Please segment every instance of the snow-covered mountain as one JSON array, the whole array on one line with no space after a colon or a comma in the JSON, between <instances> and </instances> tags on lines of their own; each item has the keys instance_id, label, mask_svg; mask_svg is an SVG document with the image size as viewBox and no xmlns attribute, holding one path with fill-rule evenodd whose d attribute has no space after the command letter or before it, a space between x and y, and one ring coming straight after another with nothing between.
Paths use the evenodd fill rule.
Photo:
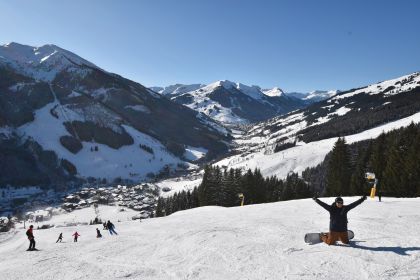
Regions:
<instances>
[{"instance_id":1,"label":"snow-covered mountain","mask_svg":"<svg viewBox=\"0 0 420 280\"><path fill-rule=\"evenodd\" d=\"M305 106L306 102L293 97L286 96L281 89L277 88L264 90L257 86L250 86L225 80L221 80L208 85L192 84L194 85L176 85L165 88L153 87L151 89L164 95L172 100L208 116L226 125L247 124L269 119L270 118Z\"/></svg>"},{"instance_id":2,"label":"snow-covered mountain","mask_svg":"<svg viewBox=\"0 0 420 280\"><path fill-rule=\"evenodd\" d=\"M259 168L265 176L276 175L283 179L291 171L301 173L305 168L315 166L320 163L331 149L339 136L345 136L349 143L378 137L382 132L408 125L412 122L420 123L420 72L360 88L338 93L329 99L313 104L307 108L295 111L284 116L273 118L268 121L257 124L245 134L235 140L237 144L236 154L219 161L217 165L235 168Z\"/></svg>"},{"instance_id":3,"label":"snow-covered mountain","mask_svg":"<svg viewBox=\"0 0 420 280\"><path fill-rule=\"evenodd\" d=\"M133 221L129 220L135 213L129 209L121 211L115 207L99 206L99 216L92 207L55 216L44 224L55 224L51 229L33 230L38 251L26 252L28 242L22 224L18 224L16 230L0 234L0 274L3 279L160 279L369 279L418 279L420 274L420 233L418 227L420 216L418 209L420 200L416 198L383 198L381 203L369 199L349 212L349 228L355 232L355 237L350 245L328 246L322 243L310 245L304 243L304 233L326 231L329 223L328 212L309 199L227 208L209 206L178 212L166 217ZM98 225L87 225L97 215L104 220L111 219L119 236L111 236ZM77 243L72 241L72 234L76 231L81 235ZM358 197L344 197L345 204L355 201ZM59 233L63 233L63 242L55 243ZM96 238L96 227L102 232L103 238ZM327 203L332 203L334 198L321 198Z\"/></svg>"},{"instance_id":4,"label":"snow-covered mountain","mask_svg":"<svg viewBox=\"0 0 420 280\"><path fill-rule=\"evenodd\" d=\"M81 74L79 67L86 66L100 70L98 67L86 60L74 54L55 45L50 44L39 47L34 47L11 42L0 47L0 64L5 64L19 73L37 80L47 81L52 82L58 73L65 70L78 72Z\"/></svg>"},{"instance_id":5,"label":"snow-covered mountain","mask_svg":"<svg viewBox=\"0 0 420 280\"><path fill-rule=\"evenodd\" d=\"M207 85L202 84L192 84L188 85L180 84L174 84L176 85L172 85L165 87L151 87L150 89L154 91L163 95L171 96L171 97L175 96L192 91L196 90Z\"/></svg>"},{"instance_id":6,"label":"snow-covered mountain","mask_svg":"<svg viewBox=\"0 0 420 280\"><path fill-rule=\"evenodd\" d=\"M327 91L321 90L317 90L307 93L293 92L289 92L285 95L297 98L303 100L309 104L318 102L329 98L339 93L341 91L337 90L331 90Z\"/></svg>"},{"instance_id":7,"label":"snow-covered mountain","mask_svg":"<svg viewBox=\"0 0 420 280\"><path fill-rule=\"evenodd\" d=\"M37 47L27 46L15 43L0 46L0 184L33 185L37 184L60 183L74 177L92 178L128 178L137 180L146 176L181 168L187 168L189 164L184 161L200 160L208 160L227 151L231 137L228 130L204 115L169 100L137 83L103 70L77 55L53 45Z\"/></svg>"},{"instance_id":8,"label":"snow-covered mountain","mask_svg":"<svg viewBox=\"0 0 420 280\"><path fill-rule=\"evenodd\" d=\"M268 96L277 97L284 95L284 94L283 90L277 87L275 87L271 89L266 89L262 90L263 93Z\"/></svg>"}]
</instances>

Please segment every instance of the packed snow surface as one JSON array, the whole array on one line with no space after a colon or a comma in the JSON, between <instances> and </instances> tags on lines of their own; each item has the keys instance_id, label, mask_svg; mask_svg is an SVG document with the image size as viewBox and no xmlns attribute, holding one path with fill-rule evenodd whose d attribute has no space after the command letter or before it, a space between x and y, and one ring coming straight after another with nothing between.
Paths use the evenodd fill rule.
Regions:
<instances>
[{"instance_id":1,"label":"packed snow surface","mask_svg":"<svg viewBox=\"0 0 420 280\"><path fill-rule=\"evenodd\" d=\"M419 198L407 199L383 198L383 202L369 199L361 205L349 212L349 228L355 232L355 237L350 245L329 246L322 243L314 245L304 244L304 233L328 230L329 214L310 199L231 208L207 207L178 212L168 217L136 221L118 220L117 212L110 213L119 236L111 236L99 226L80 225L33 231L40 251L26 252L28 243L23 229L0 235L0 275L5 279L157 279L339 279L420 279L420 214L418 210ZM92 219L93 212L78 215L84 221ZM77 230L80 235L79 242L74 243L71 236ZM102 231L103 238L97 239L95 235L96 226ZM63 243L55 243L60 232L64 233ZM345 204L354 201L358 197L344 198ZM324 202L331 203L333 198L324 198Z\"/></svg>"}]
</instances>

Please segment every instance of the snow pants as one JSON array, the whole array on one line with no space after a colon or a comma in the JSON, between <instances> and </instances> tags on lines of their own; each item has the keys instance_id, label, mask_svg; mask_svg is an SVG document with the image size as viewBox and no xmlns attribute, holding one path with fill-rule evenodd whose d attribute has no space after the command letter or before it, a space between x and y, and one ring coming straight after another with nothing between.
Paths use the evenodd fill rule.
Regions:
<instances>
[{"instance_id":1,"label":"snow pants","mask_svg":"<svg viewBox=\"0 0 420 280\"><path fill-rule=\"evenodd\" d=\"M332 231L327 234L323 234L321 237L322 241L329 245L333 245L334 244L338 241L340 241L345 244L349 244L348 233L347 231L343 232L336 232Z\"/></svg>"},{"instance_id":2,"label":"snow pants","mask_svg":"<svg viewBox=\"0 0 420 280\"><path fill-rule=\"evenodd\" d=\"M28 240L30 241L30 242L29 249L30 250L36 249L35 248L35 239L33 238Z\"/></svg>"},{"instance_id":3,"label":"snow pants","mask_svg":"<svg viewBox=\"0 0 420 280\"><path fill-rule=\"evenodd\" d=\"M115 228L109 228L109 231L110 235L116 234L117 235L119 234L113 229Z\"/></svg>"}]
</instances>

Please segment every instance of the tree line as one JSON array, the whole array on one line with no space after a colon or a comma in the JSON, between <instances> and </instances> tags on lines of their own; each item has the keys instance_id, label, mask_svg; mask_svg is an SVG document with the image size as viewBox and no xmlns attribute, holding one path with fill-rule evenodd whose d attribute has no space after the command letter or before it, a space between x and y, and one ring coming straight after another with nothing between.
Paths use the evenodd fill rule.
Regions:
<instances>
[{"instance_id":1,"label":"tree line","mask_svg":"<svg viewBox=\"0 0 420 280\"><path fill-rule=\"evenodd\" d=\"M382 195L402 197L412 197L420 195L420 125L412 123L407 127L391 131L387 133L382 133L378 138L352 144L347 144L345 138L339 138L335 144L332 151L326 158L324 162L315 168L308 168L301 174L312 186L326 196L345 195L360 195L369 193L370 187L365 177L365 172L374 172L379 182L377 189Z\"/></svg>"},{"instance_id":2,"label":"tree line","mask_svg":"<svg viewBox=\"0 0 420 280\"><path fill-rule=\"evenodd\" d=\"M215 205L227 207L239 206L241 201L239 194L243 194L245 204L254 204L272 202L294 199L308 198L313 196L313 192L308 184L295 173L290 173L285 180L279 179L275 176L264 178L259 169L252 170L250 169L244 173L241 169L223 169L218 166L213 166L207 165L204 170L202 183L191 191L183 191L176 193L172 196L165 198L160 197L158 200L155 215L157 217L168 215L177 211L204 206Z\"/></svg>"}]
</instances>

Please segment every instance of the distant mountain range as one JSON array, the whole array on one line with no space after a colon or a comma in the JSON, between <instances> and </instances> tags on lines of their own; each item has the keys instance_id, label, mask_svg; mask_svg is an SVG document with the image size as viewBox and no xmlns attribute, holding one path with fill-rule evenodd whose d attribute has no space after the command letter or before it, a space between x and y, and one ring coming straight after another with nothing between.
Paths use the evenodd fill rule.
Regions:
<instances>
[{"instance_id":1,"label":"distant mountain range","mask_svg":"<svg viewBox=\"0 0 420 280\"><path fill-rule=\"evenodd\" d=\"M291 111L305 107L311 104L328 98L338 93L338 91L315 91L308 93L286 93L278 87L270 89L262 89L258 86L250 86L226 80L221 80L208 85L200 84L191 84L189 85L177 84L166 87L151 87L150 89L165 96L174 101L206 115L226 125L248 124L266 120L279 115L285 114Z\"/></svg>"}]
</instances>

